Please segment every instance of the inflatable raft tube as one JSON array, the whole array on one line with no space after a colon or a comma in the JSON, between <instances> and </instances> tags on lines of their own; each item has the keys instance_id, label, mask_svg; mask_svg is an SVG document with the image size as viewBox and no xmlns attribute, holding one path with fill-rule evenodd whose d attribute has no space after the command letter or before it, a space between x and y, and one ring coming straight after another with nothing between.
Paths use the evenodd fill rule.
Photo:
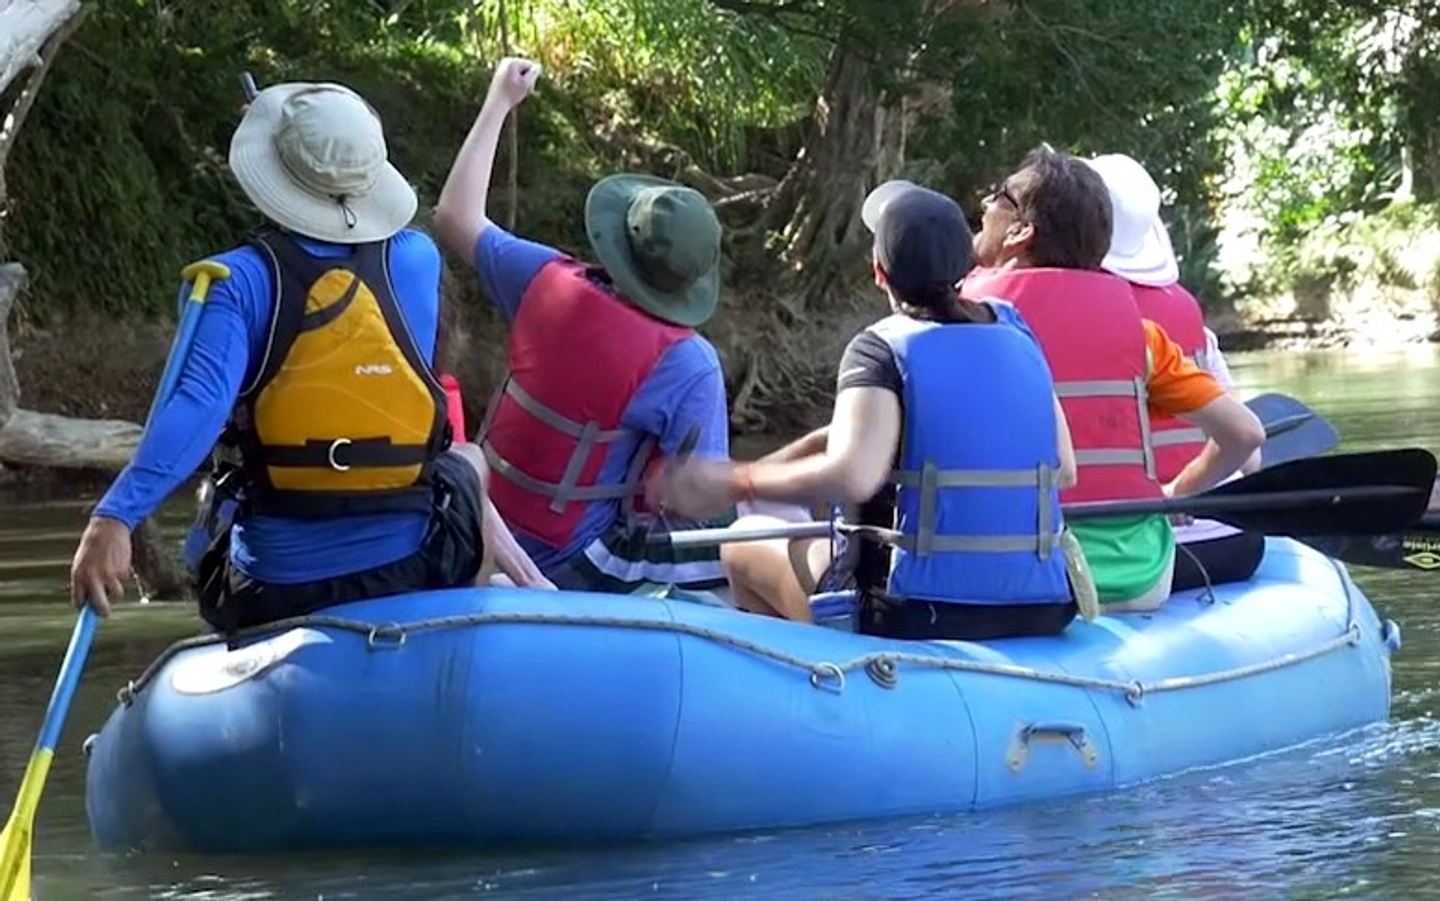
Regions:
<instances>
[{"instance_id":1,"label":"inflatable raft tube","mask_svg":"<svg viewBox=\"0 0 1440 901\"><path fill-rule=\"evenodd\" d=\"M1340 565L1291 540L1272 539L1254 580L1176 596L1160 612L1077 621L1061 637L976 643L885 640L698 605L630 597L483 589L420 593L345 605L252 639L237 651L204 637L174 646L121 694L121 703L89 747L87 805L94 836L103 847L220 852L378 846L483 847L534 842L568 844L672 837L979 808L1115 789L1194 768L1234 761L1385 719L1390 699L1389 653L1399 642L1394 624L1383 623Z\"/></svg>"}]
</instances>

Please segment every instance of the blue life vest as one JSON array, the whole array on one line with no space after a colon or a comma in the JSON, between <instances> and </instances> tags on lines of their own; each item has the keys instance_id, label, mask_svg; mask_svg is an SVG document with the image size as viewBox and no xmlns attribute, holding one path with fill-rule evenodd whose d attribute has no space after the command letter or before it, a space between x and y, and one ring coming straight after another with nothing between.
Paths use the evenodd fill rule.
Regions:
<instances>
[{"instance_id":1,"label":"blue life vest","mask_svg":"<svg viewBox=\"0 0 1440 901\"><path fill-rule=\"evenodd\" d=\"M1035 340L1010 323L939 323L894 314L870 328L891 347L903 382L903 430L898 471L891 568L886 592L891 598L972 604L1062 603L1071 597L1059 538L1063 523L1055 477L1059 466L1051 373Z\"/></svg>"}]
</instances>

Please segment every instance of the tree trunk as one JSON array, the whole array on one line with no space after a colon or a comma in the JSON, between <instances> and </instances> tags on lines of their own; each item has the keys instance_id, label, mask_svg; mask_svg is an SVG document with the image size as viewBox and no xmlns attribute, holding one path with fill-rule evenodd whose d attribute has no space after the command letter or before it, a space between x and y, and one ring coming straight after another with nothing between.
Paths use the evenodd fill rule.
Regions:
<instances>
[{"instance_id":1,"label":"tree trunk","mask_svg":"<svg viewBox=\"0 0 1440 901\"><path fill-rule=\"evenodd\" d=\"M870 64L841 44L833 51L827 77L803 147L772 199L766 216L772 228L778 228L782 244L781 257L790 271L795 295L804 308L820 304L845 274L864 265L864 227L859 216L864 198L877 179L877 127L883 120Z\"/></svg>"},{"instance_id":2,"label":"tree trunk","mask_svg":"<svg viewBox=\"0 0 1440 901\"><path fill-rule=\"evenodd\" d=\"M0 431L13 414L18 400L19 390L9 351L8 330L8 318L14 302L26 280L25 268L17 263L0 264Z\"/></svg>"},{"instance_id":3,"label":"tree trunk","mask_svg":"<svg viewBox=\"0 0 1440 901\"><path fill-rule=\"evenodd\" d=\"M0 92L4 91L20 72L38 62L41 48L53 33L80 10L80 0L0 0Z\"/></svg>"},{"instance_id":4,"label":"tree trunk","mask_svg":"<svg viewBox=\"0 0 1440 901\"><path fill-rule=\"evenodd\" d=\"M147 519L140 523L132 536L133 566L142 594L142 600L157 598L176 600L189 598L191 592L190 581L175 552L174 542L164 540L158 527L153 520Z\"/></svg>"},{"instance_id":5,"label":"tree trunk","mask_svg":"<svg viewBox=\"0 0 1440 901\"><path fill-rule=\"evenodd\" d=\"M128 421L99 419L81 419L36 412L17 408L5 426L0 428L0 462L34 466L115 471L124 467L134 452L142 432L141 427Z\"/></svg>"}]
</instances>

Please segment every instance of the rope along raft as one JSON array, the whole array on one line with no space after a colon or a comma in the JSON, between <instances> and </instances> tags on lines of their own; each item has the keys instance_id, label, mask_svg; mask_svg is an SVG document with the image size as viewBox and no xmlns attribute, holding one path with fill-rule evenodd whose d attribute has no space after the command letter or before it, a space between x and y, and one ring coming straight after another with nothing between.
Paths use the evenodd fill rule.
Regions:
<instances>
[{"instance_id":1,"label":"rope along raft","mask_svg":"<svg viewBox=\"0 0 1440 901\"><path fill-rule=\"evenodd\" d=\"M1209 673L1147 681L1106 679L1036 669L1032 667L917 653L885 651L865 654L840 662L810 660L716 629L684 623L625 617L562 614L482 613L424 619L403 625L394 623L378 624L324 615L296 617L238 631L231 640L270 635L302 626L364 634L370 648L376 651L402 648L408 636L450 629L511 625L540 625L614 628L673 633L707 640L803 671L814 687L843 693L847 673L863 670L879 687L896 688L901 664L926 669L973 673L1112 692L1122 695L1131 705L1138 706L1145 696L1212 685L1296 665L1360 642L1362 629L1353 619L1353 598L1348 580L1342 577L1350 614L1343 632L1306 650L1284 654L1274 659ZM135 679L118 692L119 701L128 706L172 658L185 650L228 642L223 635L204 635L173 643Z\"/></svg>"}]
</instances>

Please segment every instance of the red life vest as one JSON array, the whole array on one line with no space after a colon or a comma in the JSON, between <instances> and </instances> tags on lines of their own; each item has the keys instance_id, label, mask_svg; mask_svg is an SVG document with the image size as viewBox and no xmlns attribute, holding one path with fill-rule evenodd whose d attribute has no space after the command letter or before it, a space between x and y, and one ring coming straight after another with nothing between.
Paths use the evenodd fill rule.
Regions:
<instances>
[{"instance_id":1,"label":"red life vest","mask_svg":"<svg viewBox=\"0 0 1440 901\"><path fill-rule=\"evenodd\" d=\"M622 482L600 485L599 477L611 443L635 434L621 426L621 417L647 376L670 347L692 335L694 330L664 323L635 308L590 278L585 264L561 257L543 266L525 290L507 346L508 377L492 402L481 432L483 449L493 473L489 494L499 512L511 526L557 548L567 544L589 503L634 498L654 443L643 436Z\"/></svg>"},{"instance_id":2,"label":"red life vest","mask_svg":"<svg viewBox=\"0 0 1440 901\"><path fill-rule=\"evenodd\" d=\"M449 374L439 375L438 381L445 392L447 416L456 441L467 441L463 407L463 395L458 379L454 376Z\"/></svg>"},{"instance_id":3,"label":"red life vest","mask_svg":"<svg viewBox=\"0 0 1440 901\"><path fill-rule=\"evenodd\" d=\"M1078 484L1061 495L1064 502L1142 499L1162 496L1149 443L1146 382L1148 374L1147 345L1143 324L1127 282L1108 273L1071 269L1031 268L1002 271L974 269L962 285L962 297L973 300L996 298L1013 303L1036 334L1053 374L1056 393L1066 414L1076 454Z\"/></svg>"},{"instance_id":4,"label":"red life vest","mask_svg":"<svg viewBox=\"0 0 1440 901\"><path fill-rule=\"evenodd\" d=\"M1196 299L1179 282L1163 287L1131 284L1135 300L1142 317L1157 323L1188 357L1203 368L1206 342L1202 312ZM1207 440L1204 432L1174 417L1167 416L1151 417L1151 432L1158 477L1163 483L1174 479L1185 466L1201 452Z\"/></svg>"}]
</instances>

